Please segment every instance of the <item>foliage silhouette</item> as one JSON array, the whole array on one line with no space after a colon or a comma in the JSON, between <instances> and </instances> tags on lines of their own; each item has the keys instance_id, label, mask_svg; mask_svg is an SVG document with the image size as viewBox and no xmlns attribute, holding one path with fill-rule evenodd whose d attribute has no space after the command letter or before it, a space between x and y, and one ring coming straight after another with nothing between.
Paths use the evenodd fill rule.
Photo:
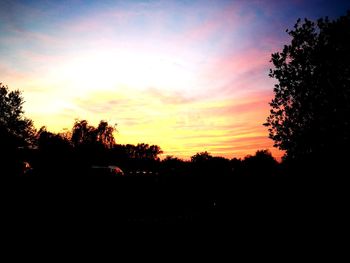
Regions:
<instances>
[{"instance_id":1,"label":"foliage silhouette","mask_svg":"<svg viewBox=\"0 0 350 263\"><path fill-rule=\"evenodd\" d=\"M0 127L2 136L7 136L11 140L2 140L1 143L12 147L22 147L32 145L34 141L35 131L32 120L24 117L23 105L24 101L20 91L9 91L7 86L5 86L0 82Z\"/></svg>"},{"instance_id":2,"label":"foliage silhouette","mask_svg":"<svg viewBox=\"0 0 350 263\"><path fill-rule=\"evenodd\" d=\"M245 171L245 175L256 176L260 178L264 178L267 176L275 176L277 172L276 170L278 165L277 161L274 159L270 151L266 150L258 150L255 154L254 156L246 156L243 161Z\"/></svg>"},{"instance_id":3,"label":"foliage silhouette","mask_svg":"<svg viewBox=\"0 0 350 263\"><path fill-rule=\"evenodd\" d=\"M264 125L269 126L269 135L279 149L286 151L285 160L290 161L302 162L306 165L313 164L319 167L327 162L330 167L336 164L342 157L345 161L350 143L350 35L350 12L345 15L332 22L327 18L313 22L305 18L303 22L299 19L292 30L286 32L292 37L291 43L284 46L283 51L274 53L271 60L274 66L270 71L269 77L274 78L279 82L275 85L274 92L275 96L271 102L271 113Z\"/></svg>"},{"instance_id":4,"label":"foliage silhouette","mask_svg":"<svg viewBox=\"0 0 350 263\"><path fill-rule=\"evenodd\" d=\"M210 153L209 154L206 150L205 152L198 153L192 156L191 158L191 162L196 163L203 163L212 159L213 158Z\"/></svg>"},{"instance_id":5,"label":"foliage silhouette","mask_svg":"<svg viewBox=\"0 0 350 263\"><path fill-rule=\"evenodd\" d=\"M37 142L38 148L34 160L32 160L33 164L34 171L38 174L45 174L56 175L64 177L66 173L76 166L76 159L74 159L73 146L69 139L70 138L65 137L60 134L57 134L47 131L46 126L42 126L37 133ZM34 151L32 151L31 155L34 155ZM29 155L29 159L31 159Z\"/></svg>"},{"instance_id":6,"label":"foliage silhouette","mask_svg":"<svg viewBox=\"0 0 350 263\"><path fill-rule=\"evenodd\" d=\"M86 120L76 120L73 126L71 138L72 143L76 147L83 145L94 144L98 144L102 145L107 148L114 147L115 141L113 134L116 130L115 127L110 126L106 121L101 120L98 126L96 127L89 125Z\"/></svg>"},{"instance_id":7,"label":"foliage silhouette","mask_svg":"<svg viewBox=\"0 0 350 263\"><path fill-rule=\"evenodd\" d=\"M0 148L2 152L0 160L0 166L4 173L5 174L16 174L23 170L23 160L19 153L19 149L26 147L33 146L35 139L35 129L32 121L24 116L23 105L24 101L20 91L9 91L7 86L0 83Z\"/></svg>"}]
</instances>

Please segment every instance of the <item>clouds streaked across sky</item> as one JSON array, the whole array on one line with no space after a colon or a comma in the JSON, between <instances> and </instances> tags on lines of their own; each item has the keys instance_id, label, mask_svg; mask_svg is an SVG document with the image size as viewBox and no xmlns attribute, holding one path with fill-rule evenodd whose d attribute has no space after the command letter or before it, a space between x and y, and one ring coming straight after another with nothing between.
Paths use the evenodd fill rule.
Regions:
<instances>
[{"instance_id":1,"label":"clouds streaked across sky","mask_svg":"<svg viewBox=\"0 0 350 263\"><path fill-rule=\"evenodd\" d=\"M36 127L45 125L51 130L57 131L72 127L75 118L86 119L94 125L102 119L119 124L116 138L119 143L135 143L142 142L161 145L166 154L186 158L198 152L207 150L213 154L229 157L242 157L259 149L270 149L277 158L283 154L273 148L266 129L262 124L268 115L274 81L268 78L270 54L279 50L290 40L284 30L292 28L298 17L313 19L326 15L332 18L345 14L350 5L347 1L296 0L286 1L117 1L0 1L0 81L14 89L24 91L26 115L34 120Z\"/></svg>"}]
</instances>

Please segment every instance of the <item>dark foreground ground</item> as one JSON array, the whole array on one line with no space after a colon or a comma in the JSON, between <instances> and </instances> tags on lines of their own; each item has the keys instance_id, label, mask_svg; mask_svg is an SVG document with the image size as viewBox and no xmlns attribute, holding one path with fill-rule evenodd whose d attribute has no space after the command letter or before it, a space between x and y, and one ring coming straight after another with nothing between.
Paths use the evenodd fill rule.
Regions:
<instances>
[{"instance_id":1,"label":"dark foreground ground","mask_svg":"<svg viewBox=\"0 0 350 263\"><path fill-rule=\"evenodd\" d=\"M304 259L306 251L311 259L328 251L333 259L340 254L329 249L335 246L337 251L346 249L348 218L348 201L344 197L344 191L339 191L339 182L294 179L286 177L272 178L252 178L224 177L220 175L173 176L95 177L69 177L66 173L63 177L59 176L19 177L6 180L0 184L1 192L0 221L3 242L15 249L10 256L18 255L29 256L21 247L29 247L31 252L44 256L48 251L48 256L55 259L63 254L67 247L79 254L79 259L83 255L89 256L101 246L103 251L110 250L116 256L120 256L120 242L131 250L128 255L137 255L144 257L145 253L138 249L139 244L143 247L151 247L152 253L159 254L163 246L174 250L167 255L167 259L181 252L184 245L196 255L205 255L214 249L216 245L225 247L231 256L256 257L260 259L265 251L269 259L274 256L280 260L289 258ZM215 260L221 254L214 252ZM98 252L99 261L104 253ZM193 250L198 244L199 250Z\"/></svg>"},{"instance_id":2,"label":"dark foreground ground","mask_svg":"<svg viewBox=\"0 0 350 263\"><path fill-rule=\"evenodd\" d=\"M236 227L240 232L253 227L259 229L282 229L293 231L302 227L309 230L326 229L334 232L343 220L347 210L347 202L342 192L338 190L337 182L328 183L315 181L298 180L289 178L267 178L263 179L203 176L181 176L95 177L79 178L66 176L62 177L20 177L7 180L1 184L2 202L2 218L13 224L32 226L33 225L46 225L57 228L67 226L83 228L117 226L126 223L180 223L221 225L226 224Z\"/></svg>"}]
</instances>

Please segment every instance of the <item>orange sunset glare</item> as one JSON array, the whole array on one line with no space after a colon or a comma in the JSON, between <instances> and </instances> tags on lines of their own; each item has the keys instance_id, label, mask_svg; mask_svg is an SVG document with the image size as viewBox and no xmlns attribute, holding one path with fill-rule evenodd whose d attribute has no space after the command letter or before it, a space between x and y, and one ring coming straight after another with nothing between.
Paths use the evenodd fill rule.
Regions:
<instances>
[{"instance_id":1,"label":"orange sunset glare","mask_svg":"<svg viewBox=\"0 0 350 263\"><path fill-rule=\"evenodd\" d=\"M22 91L26 102L24 106L26 115L33 120L36 128L44 126L55 132L71 128L75 119L85 119L95 126L101 119L117 125L116 142L120 144L135 144L141 142L160 145L164 152L163 156L171 155L186 159L198 152L207 151L214 155L230 158L241 158L262 149L269 149L278 161L284 153L273 147L273 141L268 138L267 128L262 125L268 116L274 81L268 78L271 53L280 48L286 39L283 31L295 17L279 18L278 30L271 29L271 18L272 6L250 4L243 1L195 2L188 4L173 2L143 1L104 3L94 2L89 5L79 4L63 4L13 1L5 2L1 4L2 22L0 28L0 80L13 89Z\"/></svg>"}]
</instances>

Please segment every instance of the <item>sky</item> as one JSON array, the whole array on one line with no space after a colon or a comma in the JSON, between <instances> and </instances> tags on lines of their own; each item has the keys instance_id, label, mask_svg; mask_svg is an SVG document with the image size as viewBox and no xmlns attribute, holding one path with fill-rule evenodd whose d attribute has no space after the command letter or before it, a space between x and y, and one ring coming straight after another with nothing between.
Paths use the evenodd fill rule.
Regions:
<instances>
[{"instance_id":1,"label":"sky","mask_svg":"<svg viewBox=\"0 0 350 263\"><path fill-rule=\"evenodd\" d=\"M291 29L298 18L316 19L325 16L336 18L350 9L350 1L300 0L280 0L184 1L85 1L81 0L61 1L30 1L0 0L0 82L8 86L10 90L18 89L23 91L25 115L33 120L36 128L46 125L50 131L59 132L72 127L75 119L85 119L95 126L101 119L117 125L116 142L122 144L148 143L160 145L166 155L171 155L186 159L198 152L209 151L212 155L241 158L262 149L268 149L279 160L284 153L273 147L273 141L268 138L267 128L262 125L269 114L269 103L273 97L274 80L268 77L271 53L279 51L291 40L285 30Z\"/></svg>"}]
</instances>

